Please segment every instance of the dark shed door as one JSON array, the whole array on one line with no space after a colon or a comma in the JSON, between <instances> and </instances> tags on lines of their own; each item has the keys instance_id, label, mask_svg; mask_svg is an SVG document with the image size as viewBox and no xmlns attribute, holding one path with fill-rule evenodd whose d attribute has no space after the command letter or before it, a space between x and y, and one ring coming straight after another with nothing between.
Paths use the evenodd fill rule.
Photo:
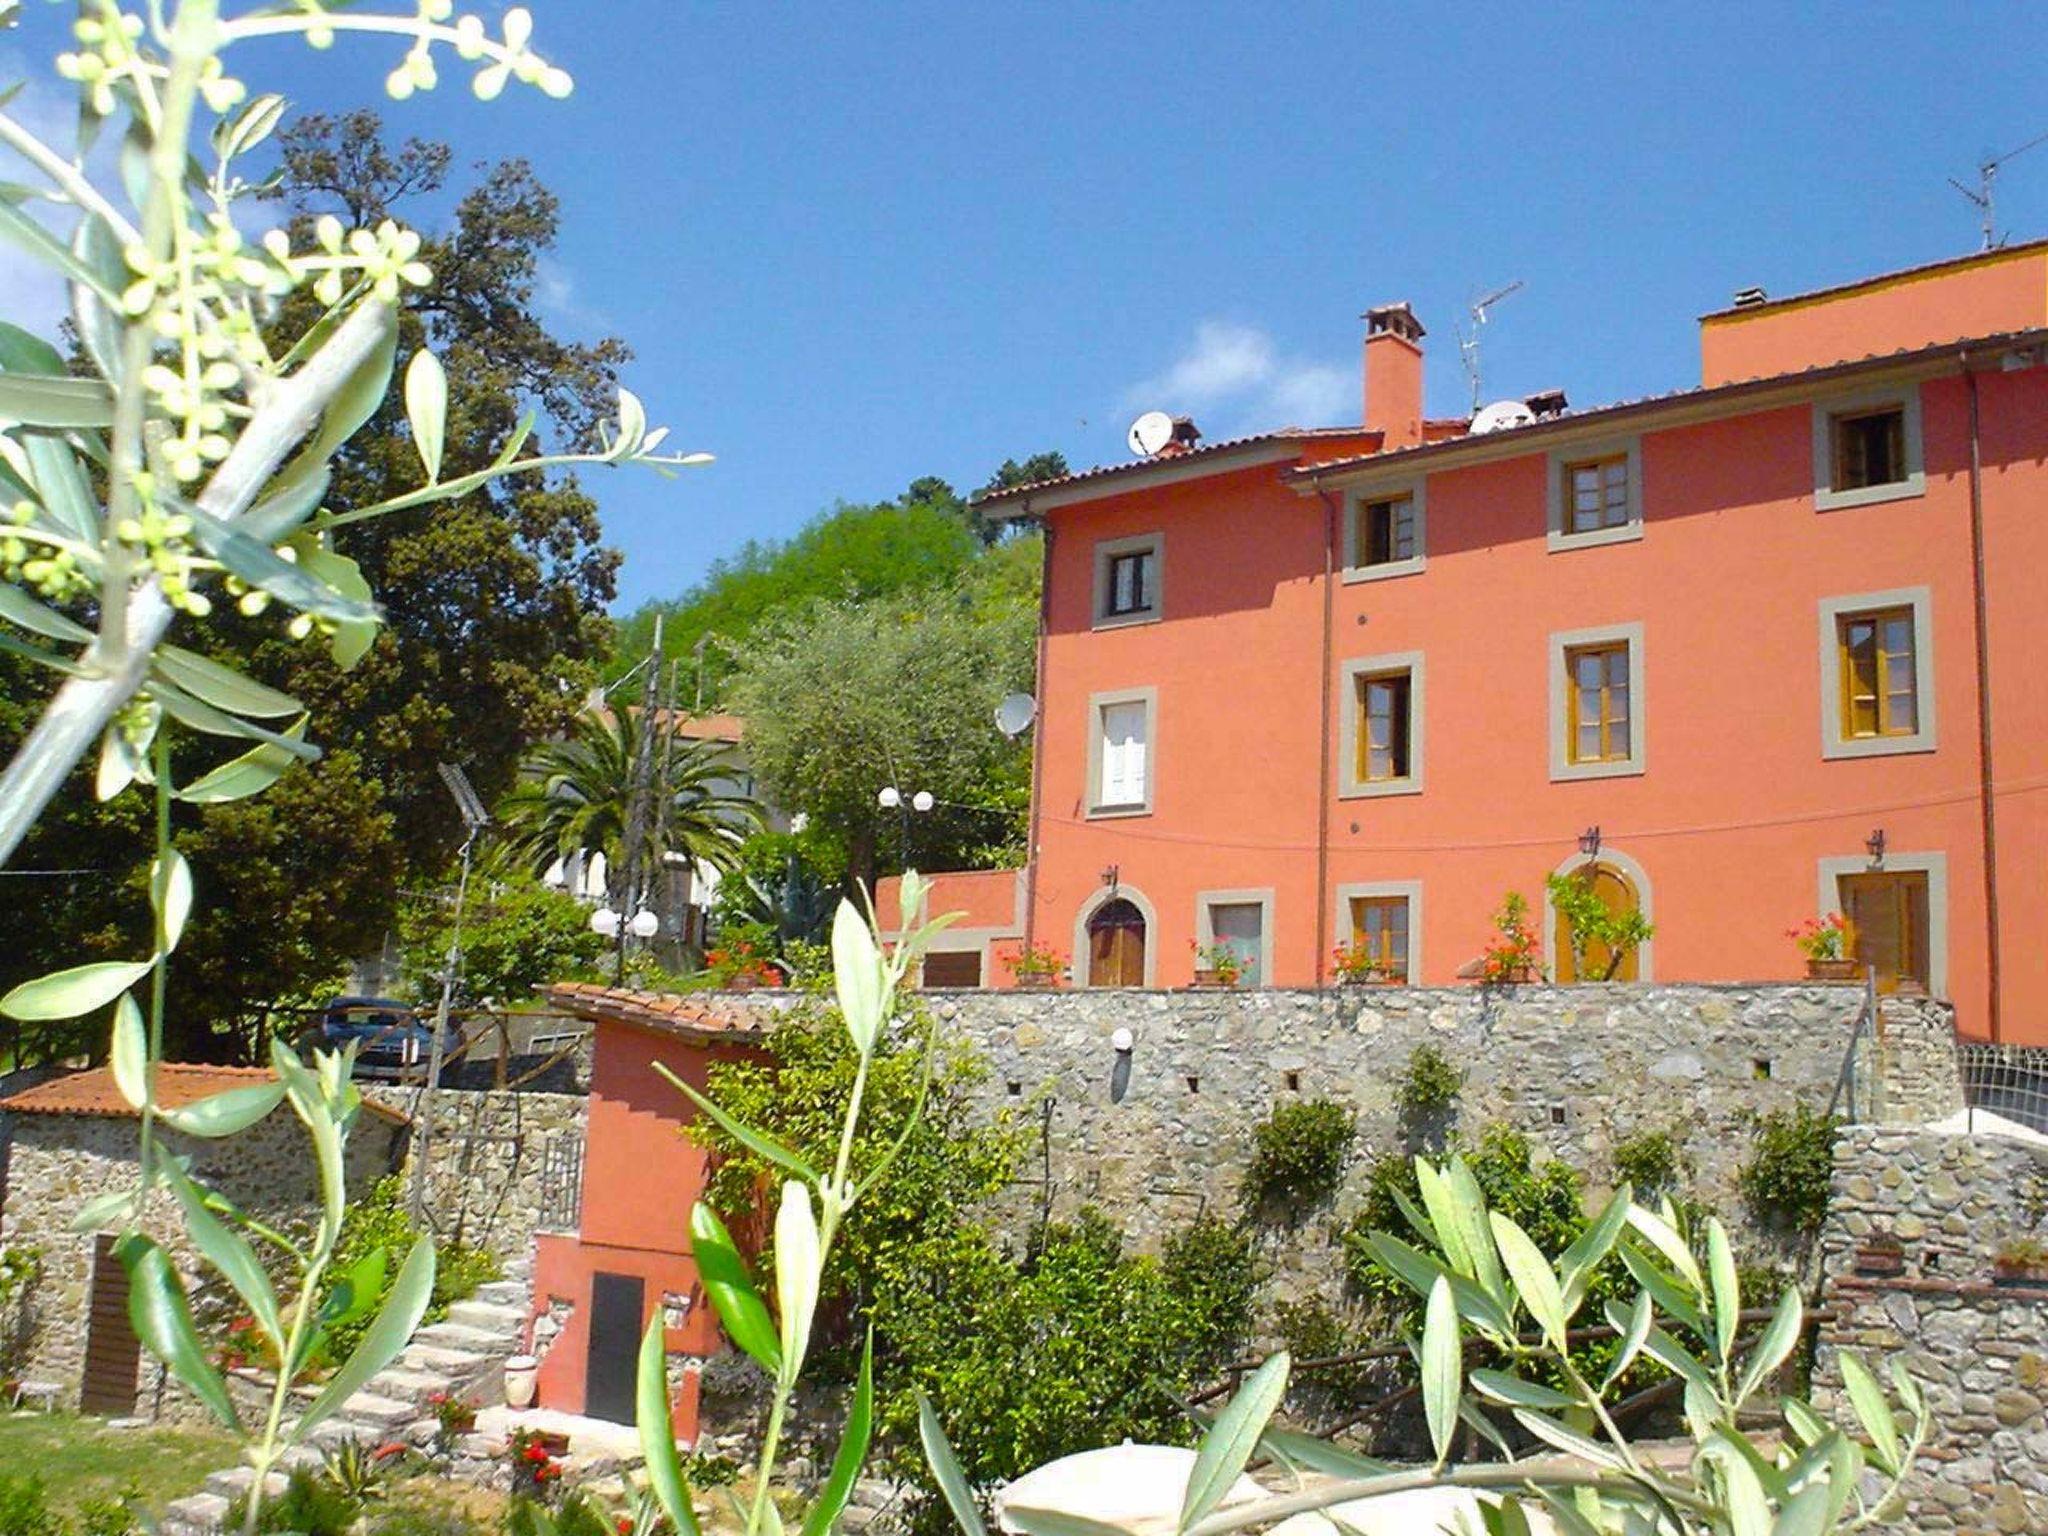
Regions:
<instances>
[{"instance_id":1,"label":"dark shed door","mask_svg":"<svg viewBox=\"0 0 2048 1536\"><path fill-rule=\"evenodd\" d=\"M643 1319L644 1285L640 1277L598 1272L593 1275L592 1301L584 1408L586 1416L623 1424L634 1423L637 1362Z\"/></svg>"},{"instance_id":2,"label":"dark shed door","mask_svg":"<svg viewBox=\"0 0 2048 1536\"><path fill-rule=\"evenodd\" d=\"M86 1359L80 1399L82 1412L118 1416L131 1415L135 1409L140 1346L128 1316L129 1287L127 1273L114 1252L115 1237L101 1234L95 1241L89 1292Z\"/></svg>"}]
</instances>

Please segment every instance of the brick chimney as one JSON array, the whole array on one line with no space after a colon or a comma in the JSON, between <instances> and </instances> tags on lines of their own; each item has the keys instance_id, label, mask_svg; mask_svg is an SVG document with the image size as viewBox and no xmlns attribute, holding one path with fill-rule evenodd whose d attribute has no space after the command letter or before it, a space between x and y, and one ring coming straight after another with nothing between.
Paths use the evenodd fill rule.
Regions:
<instances>
[{"instance_id":1,"label":"brick chimney","mask_svg":"<svg viewBox=\"0 0 2048 1536\"><path fill-rule=\"evenodd\" d=\"M1422 440L1422 339L1426 331L1406 302L1372 308L1363 315L1368 327L1364 343L1364 426L1383 433L1383 447L1389 450L1419 445Z\"/></svg>"}]
</instances>

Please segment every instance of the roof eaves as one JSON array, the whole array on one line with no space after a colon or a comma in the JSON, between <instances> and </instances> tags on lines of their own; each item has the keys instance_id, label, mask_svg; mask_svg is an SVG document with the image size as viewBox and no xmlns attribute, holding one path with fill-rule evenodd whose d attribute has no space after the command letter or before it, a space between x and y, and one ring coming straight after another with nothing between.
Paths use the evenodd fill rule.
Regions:
<instances>
[{"instance_id":1,"label":"roof eaves","mask_svg":"<svg viewBox=\"0 0 2048 1536\"><path fill-rule=\"evenodd\" d=\"M1050 508L1150 484L1195 477L1292 457L1301 443L1331 438L1369 436L1373 430L1362 426L1315 428L1288 428L1211 443L1182 454L1093 467L1032 484L977 493L970 501L976 513L1006 521L1026 520ZM1019 502L1026 503L1020 511L1004 512L997 509Z\"/></svg>"},{"instance_id":2,"label":"roof eaves","mask_svg":"<svg viewBox=\"0 0 2048 1536\"><path fill-rule=\"evenodd\" d=\"M1285 478L1305 491L1332 477L1358 475L1368 471L1404 470L1419 460L1510 457L1522 445L1575 435L1579 429L1604 427L1625 420L1752 397L1799 391L1836 380L1931 364L1975 350L2022 348L2048 343L2048 326L2026 330L1975 336L1789 372L1682 389L1566 413L1500 431L1367 454L1306 463L1286 473Z\"/></svg>"},{"instance_id":3,"label":"roof eaves","mask_svg":"<svg viewBox=\"0 0 2048 1536\"><path fill-rule=\"evenodd\" d=\"M1910 281L1933 276L1945 270L1993 264L2048 252L2048 238L1947 258L1778 297L1766 298L1763 302L1744 305L1732 305L1699 315L1700 323L1734 319L1749 319L1776 311L1902 281Z\"/></svg>"}]
</instances>

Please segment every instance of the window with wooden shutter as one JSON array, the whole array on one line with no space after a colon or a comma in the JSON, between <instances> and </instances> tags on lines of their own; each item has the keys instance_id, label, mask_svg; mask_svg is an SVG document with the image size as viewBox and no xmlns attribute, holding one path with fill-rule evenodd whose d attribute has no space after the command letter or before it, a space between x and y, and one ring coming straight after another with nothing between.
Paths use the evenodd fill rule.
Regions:
<instances>
[{"instance_id":1,"label":"window with wooden shutter","mask_svg":"<svg viewBox=\"0 0 2048 1536\"><path fill-rule=\"evenodd\" d=\"M1564 465L1564 531L1576 535L1623 527L1630 521L1632 512L1628 454L1619 454L1572 462Z\"/></svg>"},{"instance_id":2,"label":"window with wooden shutter","mask_svg":"<svg viewBox=\"0 0 2048 1536\"><path fill-rule=\"evenodd\" d=\"M1915 622L1910 605L1871 611L1844 613L1837 617L1838 672L1841 688L1841 735L1846 739L1866 739L1913 735L1920 729Z\"/></svg>"},{"instance_id":3,"label":"window with wooden shutter","mask_svg":"<svg viewBox=\"0 0 2048 1536\"><path fill-rule=\"evenodd\" d=\"M1627 761L1632 753L1631 686L1629 645L1624 641L1566 648L1568 721L1567 736L1569 759L1574 764Z\"/></svg>"},{"instance_id":4,"label":"window with wooden shutter","mask_svg":"<svg viewBox=\"0 0 2048 1536\"><path fill-rule=\"evenodd\" d=\"M1410 900L1405 895L1357 896L1350 903L1352 949L1356 954L1369 955L1393 980L1405 982L1408 978L1410 946Z\"/></svg>"},{"instance_id":5,"label":"window with wooden shutter","mask_svg":"<svg viewBox=\"0 0 2048 1536\"><path fill-rule=\"evenodd\" d=\"M1356 747L1358 780L1367 783L1398 781L1410 777L1412 758L1412 677L1407 671L1358 677L1357 681L1360 727Z\"/></svg>"},{"instance_id":6,"label":"window with wooden shutter","mask_svg":"<svg viewBox=\"0 0 2048 1536\"><path fill-rule=\"evenodd\" d=\"M1149 765L1147 759L1147 706L1142 700L1104 704L1100 709L1100 777L1097 805L1105 808L1142 806L1146 801Z\"/></svg>"},{"instance_id":7,"label":"window with wooden shutter","mask_svg":"<svg viewBox=\"0 0 2048 1536\"><path fill-rule=\"evenodd\" d=\"M1876 409L1841 413L1831 419L1833 462L1832 488L1838 492L1903 483L1908 478L1905 411L1900 405Z\"/></svg>"}]
</instances>

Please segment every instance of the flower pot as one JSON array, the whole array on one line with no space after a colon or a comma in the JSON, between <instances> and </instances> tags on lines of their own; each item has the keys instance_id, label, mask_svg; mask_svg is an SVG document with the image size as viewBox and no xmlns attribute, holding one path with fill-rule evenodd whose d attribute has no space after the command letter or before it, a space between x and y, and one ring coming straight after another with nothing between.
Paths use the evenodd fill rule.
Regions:
<instances>
[{"instance_id":1,"label":"flower pot","mask_svg":"<svg viewBox=\"0 0 2048 1536\"><path fill-rule=\"evenodd\" d=\"M571 1440L569 1433L562 1431L543 1431L536 1432L535 1440L552 1458L564 1458L569 1452Z\"/></svg>"},{"instance_id":2,"label":"flower pot","mask_svg":"<svg viewBox=\"0 0 2048 1536\"><path fill-rule=\"evenodd\" d=\"M1810 957L1806 962L1807 979L1823 981L1854 981L1862 979L1863 965L1853 957L1816 959Z\"/></svg>"},{"instance_id":3,"label":"flower pot","mask_svg":"<svg viewBox=\"0 0 2048 1536\"><path fill-rule=\"evenodd\" d=\"M505 1404L512 1409L530 1408L535 1400L539 1362L534 1355L515 1355L506 1359L503 1370Z\"/></svg>"},{"instance_id":4,"label":"flower pot","mask_svg":"<svg viewBox=\"0 0 2048 1536\"><path fill-rule=\"evenodd\" d=\"M1194 970L1191 986L1200 989L1219 989L1235 986L1237 978L1233 975L1228 977L1220 969L1199 967Z\"/></svg>"},{"instance_id":5,"label":"flower pot","mask_svg":"<svg viewBox=\"0 0 2048 1536\"><path fill-rule=\"evenodd\" d=\"M1054 985L1054 977L1040 974L1017 974L1014 978L1015 985L1018 989L1029 990L1050 990Z\"/></svg>"},{"instance_id":6,"label":"flower pot","mask_svg":"<svg viewBox=\"0 0 2048 1536\"><path fill-rule=\"evenodd\" d=\"M1532 965L1509 966L1491 980L1496 984L1525 984L1533 982L1536 978L1536 968Z\"/></svg>"}]
</instances>

